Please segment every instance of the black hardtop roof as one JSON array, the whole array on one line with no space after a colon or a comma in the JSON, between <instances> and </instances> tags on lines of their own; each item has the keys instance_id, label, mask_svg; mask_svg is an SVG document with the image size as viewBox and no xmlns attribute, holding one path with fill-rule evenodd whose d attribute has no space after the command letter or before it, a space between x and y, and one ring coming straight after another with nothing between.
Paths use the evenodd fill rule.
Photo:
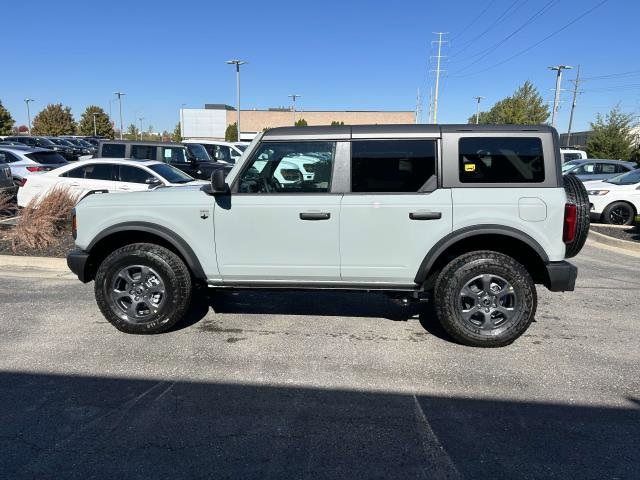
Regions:
<instances>
[{"instance_id":1,"label":"black hardtop roof","mask_svg":"<svg viewBox=\"0 0 640 480\"><path fill-rule=\"evenodd\" d=\"M113 144L133 144L147 146L165 146L182 147L186 146L180 143L171 142L149 141L123 140L115 139L114 140L108 139L98 139L100 144L106 143Z\"/></svg>"},{"instance_id":2,"label":"black hardtop roof","mask_svg":"<svg viewBox=\"0 0 640 480\"><path fill-rule=\"evenodd\" d=\"M440 125L436 124L388 124L386 125L352 125L291 127L277 127L266 130L263 137L265 139L286 137L290 136L310 138L315 137L355 138L367 136L376 137L390 137L394 136L405 137L413 135L429 135L433 136L451 132L552 132L556 130L552 127L547 125L491 125L457 124Z\"/></svg>"}]
</instances>

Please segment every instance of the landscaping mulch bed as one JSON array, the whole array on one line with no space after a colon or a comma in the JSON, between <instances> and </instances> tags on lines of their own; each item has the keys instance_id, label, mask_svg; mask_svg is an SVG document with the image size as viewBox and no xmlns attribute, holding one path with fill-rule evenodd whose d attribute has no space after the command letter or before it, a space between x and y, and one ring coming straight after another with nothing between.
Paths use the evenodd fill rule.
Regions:
<instances>
[{"instance_id":1,"label":"landscaping mulch bed","mask_svg":"<svg viewBox=\"0 0 640 480\"><path fill-rule=\"evenodd\" d=\"M640 243L640 225L631 226L625 227L615 227L602 224L591 224L591 229L596 232L610 236L617 239L625 240Z\"/></svg>"},{"instance_id":2,"label":"landscaping mulch bed","mask_svg":"<svg viewBox=\"0 0 640 480\"><path fill-rule=\"evenodd\" d=\"M37 250L31 249L22 249L15 251L12 250L10 242L6 238L7 230L0 230L0 255L36 256L41 257L52 257L65 258L70 249L74 249L74 242L70 231L59 237L57 243L46 248Z\"/></svg>"}]
</instances>

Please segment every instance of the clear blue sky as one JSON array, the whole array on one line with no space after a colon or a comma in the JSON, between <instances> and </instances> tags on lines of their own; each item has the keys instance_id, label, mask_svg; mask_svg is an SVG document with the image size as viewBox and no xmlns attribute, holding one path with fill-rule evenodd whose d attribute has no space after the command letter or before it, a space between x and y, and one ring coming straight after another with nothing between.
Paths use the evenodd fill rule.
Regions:
<instances>
[{"instance_id":1,"label":"clear blue sky","mask_svg":"<svg viewBox=\"0 0 640 480\"><path fill-rule=\"evenodd\" d=\"M581 65L585 78L634 71L628 75L585 81L577 108L574 130L585 129L597 111L607 111L619 101L624 110L640 115L640 61L638 24L640 4L637 0L611 0L550 39L502 65L489 68L532 45L573 20L602 0L552 0L547 9L527 23L549 0L372 1L326 0L314 2L194 1L169 2L153 1L6 1L2 8L3 47L0 98L19 124L26 124L25 97L33 97L32 111L38 111L49 103L61 102L70 106L77 119L88 104L97 104L108 110L113 91L123 91L125 125L141 115L158 130L174 128L181 103L200 108L205 103L235 103L235 79L232 67L223 62L236 56L250 62L242 70L243 109L288 105L290 92L303 95L298 104L303 109L415 109L418 86L427 94L433 79L427 72L435 31L449 32L450 44L443 49L447 73L443 78L438 119L440 123L464 122L475 110L473 96L482 95L485 107L509 94L528 78L536 85L546 100L552 100L555 77L546 67L553 64ZM566 131L571 95L564 91L558 126L560 131ZM564 79L572 79L576 71L569 71ZM524 24L519 32L499 43ZM565 80L564 89L572 86Z\"/></svg>"}]
</instances>

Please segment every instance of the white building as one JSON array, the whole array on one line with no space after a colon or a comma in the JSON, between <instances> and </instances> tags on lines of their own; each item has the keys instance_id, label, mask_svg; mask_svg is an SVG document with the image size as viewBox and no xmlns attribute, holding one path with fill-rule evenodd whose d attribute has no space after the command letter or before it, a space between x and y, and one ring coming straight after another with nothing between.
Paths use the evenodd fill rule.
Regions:
<instances>
[{"instance_id":1,"label":"white building","mask_svg":"<svg viewBox=\"0 0 640 480\"><path fill-rule=\"evenodd\" d=\"M204 109L196 108L184 108L180 109L181 130L181 136L186 139L193 138L203 138L224 140L227 126L227 110L233 110L233 108L226 105L210 104L206 104Z\"/></svg>"}]
</instances>

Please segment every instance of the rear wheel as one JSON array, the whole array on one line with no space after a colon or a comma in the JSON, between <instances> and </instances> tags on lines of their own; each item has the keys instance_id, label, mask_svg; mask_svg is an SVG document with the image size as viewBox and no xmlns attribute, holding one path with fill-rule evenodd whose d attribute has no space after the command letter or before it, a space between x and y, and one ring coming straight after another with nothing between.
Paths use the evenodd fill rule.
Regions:
<instances>
[{"instance_id":1,"label":"rear wheel","mask_svg":"<svg viewBox=\"0 0 640 480\"><path fill-rule=\"evenodd\" d=\"M173 252L157 245L141 243L124 246L107 256L98 269L95 280L95 294L98 305L105 318L118 329L126 333L149 334L164 332L169 329L184 316L189 306L192 287L190 273L183 261Z\"/></svg>"},{"instance_id":2,"label":"rear wheel","mask_svg":"<svg viewBox=\"0 0 640 480\"><path fill-rule=\"evenodd\" d=\"M620 201L622 202L615 202L609 205L604 209L602 217L604 223L616 225L630 225L634 223L636 213L634 208L630 203Z\"/></svg>"},{"instance_id":3,"label":"rear wheel","mask_svg":"<svg viewBox=\"0 0 640 480\"><path fill-rule=\"evenodd\" d=\"M534 282L523 266L511 257L497 252L489 251L479 251L465 254L455 259L445 266L437 278L434 291L434 303L437 316L443 328L457 341L465 345L480 347L498 347L510 344L526 331L533 320L537 304L537 296Z\"/></svg>"}]
</instances>

